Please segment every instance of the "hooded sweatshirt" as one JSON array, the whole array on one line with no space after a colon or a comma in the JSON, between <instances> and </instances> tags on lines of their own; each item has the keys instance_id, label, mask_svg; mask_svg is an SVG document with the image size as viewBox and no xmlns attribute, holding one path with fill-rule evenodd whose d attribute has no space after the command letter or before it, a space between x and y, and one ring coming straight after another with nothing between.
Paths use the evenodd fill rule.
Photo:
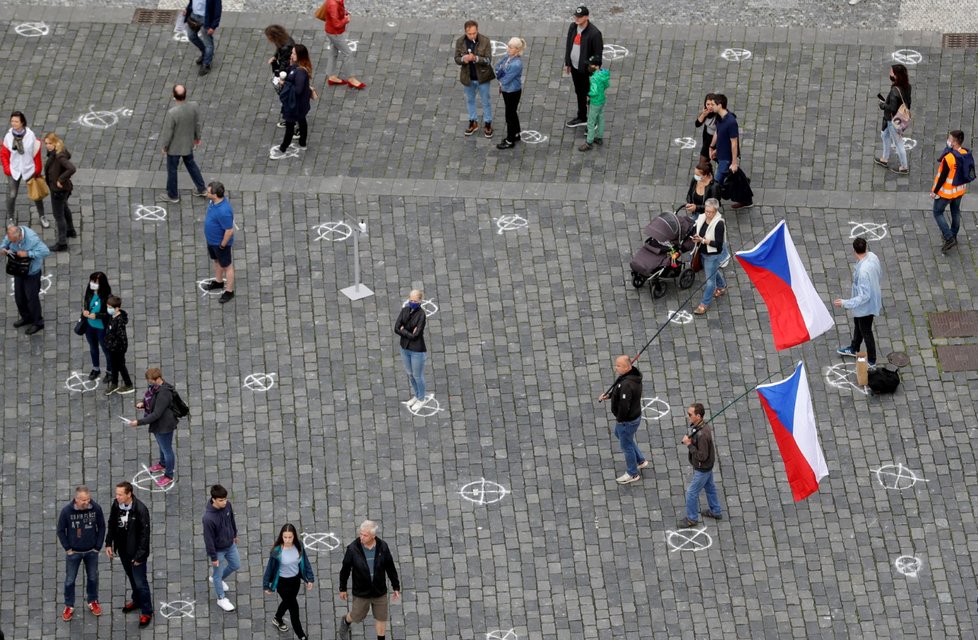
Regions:
<instances>
[{"instance_id":1,"label":"hooded sweatshirt","mask_svg":"<svg viewBox=\"0 0 978 640\"><path fill-rule=\"evenodd\" d=\"M105 339L105 344L106 350L112 353L125 353L128 348L128 342L126 326L128 322L128 314L124 309L118 308L114 316L110 316L106 326Z\"/></svg>"},{"instance_id":2,"label":"hooded sweatshirt","mask_svg":"<svg viewBox=\"0 0 978 640\"><path fill-rule=\"evenodd\" d=\"M641 416L642 374L636 367L632 366L630 370L619 377L612 388L611 395L611 409L619 423L623 423L633 421Z\"/></svg>"},{"instance_id":3,"label":"hooded sweatshirt","mask_svg":"<svg viewBox=\"0 0 978 640\"><path fill-rule=\"evenodd\" d=\"M590 104L594 106L600 106L605 104L606 100L606 92L610 85L610 72L602 68L594 72L590 77L590 84L589 95Z\"/></svg>"},{"instance_id":4,"label":"hooded sweatshirt","mask_svg":"<svg viewBox=\"0 0 978 640\"><path fill-rule=\"evenodd\" d=\"M91 501L87 509L77 509L73 500L62 509L59 517L57 533L60 543L66 551L71 550L77 552L98 551L102 548L106 530L106 523L102 509L95 501Z\"/></svg>"},{"instance_id":5,"label":"hooded sweatshirt","mask_svg":"<svg viewBox=\"0 0 978 640\"><path fill-rule=\"evenodd\" d=\"M229 501L223 509L218 509L213 506L213 502L209 498L207 502L202 520L206 550L208 556L211 561L217 560L217 551L222 551L231 547L237 535L237 529L232 507Z\"/></svg>"}]
</instances>

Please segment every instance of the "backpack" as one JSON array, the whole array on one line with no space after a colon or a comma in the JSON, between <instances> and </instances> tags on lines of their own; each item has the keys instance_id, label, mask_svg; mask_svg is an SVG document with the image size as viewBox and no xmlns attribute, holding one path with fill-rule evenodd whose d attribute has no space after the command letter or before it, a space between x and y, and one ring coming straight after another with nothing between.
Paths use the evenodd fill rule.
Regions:
<instances>
[{"instance_id":1,"label":"backpack","mask_svg":"<svg viewBox=\"0 0 978 640\"><path fill-rule=\"evenodd\" d=\"M868 385L872 391L878 394L887 394L894 393L900 383L900 377L898 372L883 367L879 367L868 371Z\"/></svg>"},{"instance_id":2,"label":"backpack","mask_svg":"<svg viewBox=\"0 0 978 640\"><path fill-rule=\"evenodd\" d=\"M178 420L182 418L189 417L190 413L189 407L171 384L170 388L172 395L172 399L170 407L173 414Z\"/></svg>"},{"instance_id":3,"label":"backpack","mask_svg":"<svg viewBox=\"0 0 978 640\"><path fill-rule=\"evenodd\" d=\"M970 150L962 148L962 152L957 152L952 149L950 152L954 155L956 162L956 170L955 175L952 180L952 185L957 186L963 185L971 182L976 179L975 163L974 158Z\"/></svg>"}]
</instances>

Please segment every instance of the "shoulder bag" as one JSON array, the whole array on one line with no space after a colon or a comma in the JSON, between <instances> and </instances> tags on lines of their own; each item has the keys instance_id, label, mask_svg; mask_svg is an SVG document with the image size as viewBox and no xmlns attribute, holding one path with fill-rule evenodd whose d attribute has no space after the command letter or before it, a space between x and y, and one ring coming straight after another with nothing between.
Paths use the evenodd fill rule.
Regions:
<instances>
[{"instance_id":1,"label":"shoulder bag","mask_svg":"<svg viewBox=\"0 0 978 640\"><path fill-rule=\"evenodd\" d=\"M912 121L912 114L905 101L899 88L895 86L901 99L901 104L891 121L902 136L911 127Z\"/></svg>"},{"instance_id":2,"label":"shoulder bag","mask_svg":"<svg viewBox=\"0 0 978 640\"><path fill-rule=\"evenodd\" d=\"M29 274L31 259L27 257L22 258L17 256L15 253L11 252L7 254L6 273L11 276L16 277L25 277Z\"/></svg>"},{"instance_id":3,"label":"shoulder bag","mask_svg":"<svg viewBox=\"0 0 978 640\"><path fill-rule=\"evenodd\" d=\"M87 318L81 315L79 319L75 324L73 330L76 335L81 336L86 334L88 326Z\"/></svg>"},{"instance_id":4,"label":"shoulder bag","mask_svg":"<svg viewBox=\"0 0 978 640\"><path fill-rule=\"evenodd\" d=\"M28 193L29 199L36 202L45 199L49 194L49 190L45 180L41 176L35 175L27 181Z\"/></svg>"},{"instance_id":5,"label":"shoulder bag","mask_svg":"<svg viewBox=\"0 0 978 640\"><path fill-rule=\"evenodd\" d=\"M326 9L327 3L325 0L320 7L314 12L314 17L321 21L327 21L327 11Z\"/></svg>"}]
</instances>

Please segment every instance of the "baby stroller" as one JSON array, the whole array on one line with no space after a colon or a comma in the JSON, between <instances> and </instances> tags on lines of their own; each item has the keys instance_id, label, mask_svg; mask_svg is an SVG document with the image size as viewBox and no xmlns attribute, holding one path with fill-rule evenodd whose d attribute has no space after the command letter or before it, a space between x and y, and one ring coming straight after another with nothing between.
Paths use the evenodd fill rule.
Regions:
<instances>
[{"instance_id":1,"label":"baby stroller","mask_svg":"<svg viewBox=\"0 0 978 640\"><path fill-rule=\"evenodd\" d=\"M632 284L637 290L650 281L653 298L661 298L666 292L666 279L678 279L678 286L682 289L688 289L694 282L695 274L683 258L683 253L693 250L693 243L690 238L694 221L686 215L677 215L680 209L675 212L664 212L643 228L647 238L645 242L635 253L630 263L632 274Z\"/></svg>"}]
</instances>

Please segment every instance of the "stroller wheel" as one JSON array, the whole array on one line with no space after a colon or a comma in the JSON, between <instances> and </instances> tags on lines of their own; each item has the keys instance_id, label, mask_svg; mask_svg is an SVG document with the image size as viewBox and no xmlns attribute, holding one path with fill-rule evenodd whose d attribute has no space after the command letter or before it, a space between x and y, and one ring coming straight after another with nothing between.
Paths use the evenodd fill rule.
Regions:
<instances>
[{"instance_id":1,"label":"stroller wheel","mask_svg":"<svg viewBox=\"0 0 978 640\"><path fill-rule=\"evenodd\" d=\"M665 280L656 280L652 287L652 294L653 298L657 299L663 297L666 293L667 286Z\"/></svg>"},{"instance_id":2,"label":"stroller wheel","mask_svg":"<svg viewBox=\"0 0 978 640\"><path fill-rule=\"evenodd\" d=\"M678 284L681 289L686 289L690 288L693 284L695 279L695 272L687 268L682 271L679 276L678 280Z\"/></svg>"},{"instance_id":3,"label":"stroller wheel","mask_svg":"<svg viewBox=\"0 0 978 640\"><path fill-rule=\"evenodd\" d=\"M632 286L637 289L639 289L645 285L647 278L636 273L632 271Z\"/></svg>"}]
</instances>

